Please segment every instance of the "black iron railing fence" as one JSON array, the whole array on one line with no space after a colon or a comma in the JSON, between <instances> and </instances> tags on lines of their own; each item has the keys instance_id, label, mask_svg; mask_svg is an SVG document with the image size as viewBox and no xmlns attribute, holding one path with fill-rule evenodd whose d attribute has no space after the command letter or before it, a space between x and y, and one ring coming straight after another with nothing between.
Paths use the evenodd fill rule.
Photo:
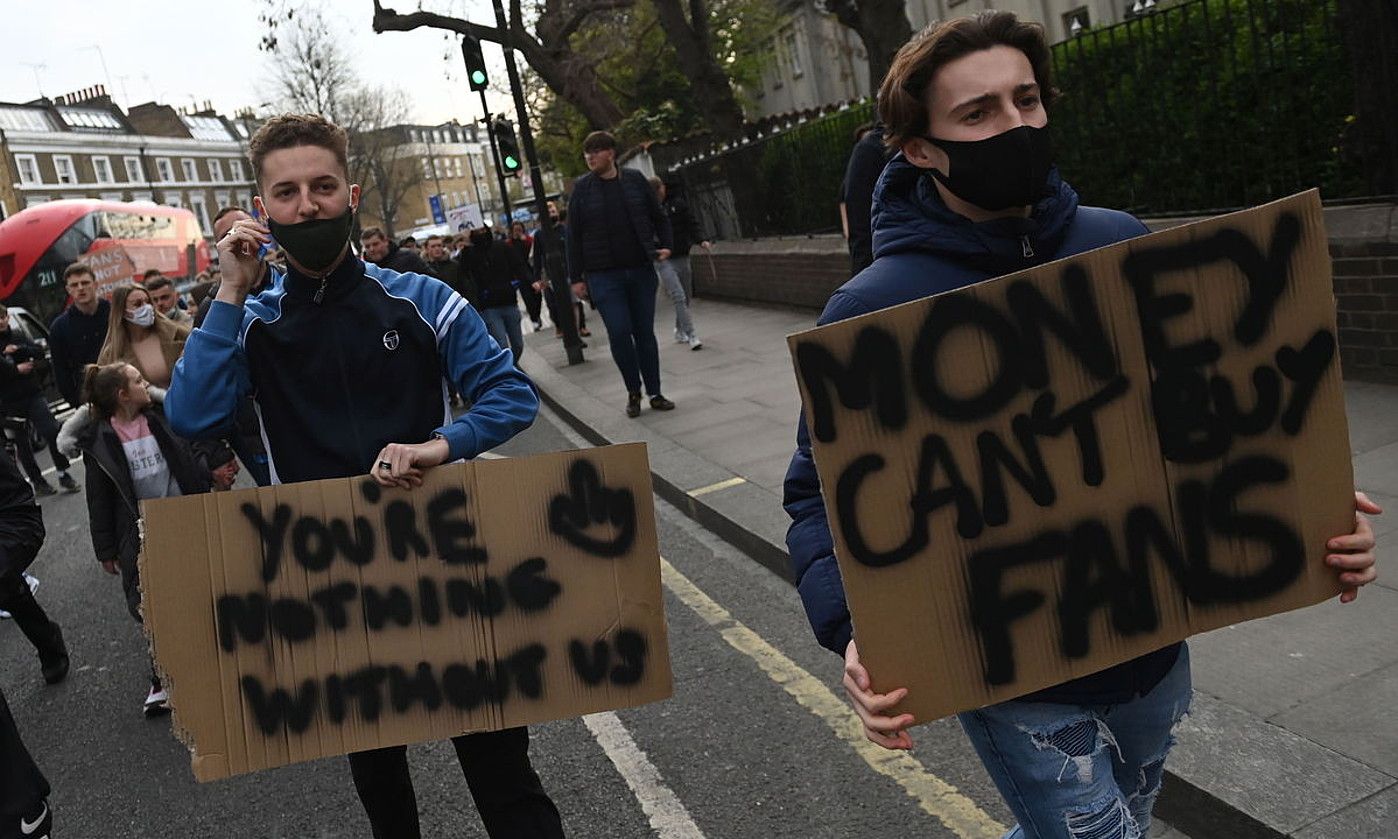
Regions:
<instances>
[{"instance_id":1,"label":"black iron railing fence","mask_svg":"<svg viewBox=\"0 0 1398 839\"><path fill-rule=\"evenodd\" d=\"M1053 47L1055 84L1064 94L1050 110L1057 163L1085 202L1150 215L1200 213L1249 206L1315 186L1327 200L1362 198L1365 194L1364 161L1352 148L1354 76L1337 17L1338 0L1189 0L1111 27L1088 31ZM734 238L838 232L838 194L855 127L873 118L873 103L867 100L819 117L795 120L768 133L666 163L677 171L710 236Z\"/></svg>"}]
</instances>

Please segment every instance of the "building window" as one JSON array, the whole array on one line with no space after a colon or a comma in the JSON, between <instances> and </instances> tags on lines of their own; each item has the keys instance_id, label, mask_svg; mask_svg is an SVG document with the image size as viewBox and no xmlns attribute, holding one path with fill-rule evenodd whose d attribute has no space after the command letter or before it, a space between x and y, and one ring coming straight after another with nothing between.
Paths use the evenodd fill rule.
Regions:
<instances>
[{"instance_id":1,"label":"building window","mask_svg":"<svg viewBox=\"0 0 1398 839\"><path fill-rule=\"evenodd\" d=\"M157 158L156 163L157 172L159 181L163 183L173 182L175 180L172 162L169 158Z\"/></svg>"},{"instance_id":2,"label":"building window","mask_svg":"<svg viewBox=\"0 0 1398 839\"><path fill-rule=\"evenodd\" d=\"M461 178L463 175L463 170L460 157L451 159L455 178Z\"/></svg>"},{"instance_id":3,"label":"building window","mask_svg":"<svg viewBox=\"0 0 1398 839\"><path fill-rule=\"evenodd\" d=\"M196 182L199 180L197 172L196 160L186 158L181 160L182 171L184 176L184 180L188 182Z\"/></svg>"},{"instance_id":4,"label":"building window","mask_svg":"<svg viewBox=\"0 0 1398 839\"><path fill-rule=\"evenodd\" d=\"M227 191L215 191L215 197L216 209L220 210L229 205L230 199L230 193Z\"/></svg>"},{"instance_id":5,"label":"building window","mask_svg":"<svg viewBox=\"0 0 1398 839\"><path fill-rule=\"evenodd\" d=\"M204 192L190 192L190 208L194 213L201 227L201 231L210 231L211 227Z\"/></svg>"},{"instance_id":6,"label":"building window","mask_svg":"<svg viewBox=\"0 0 1398 839\"><path fill-rule=\"evenodd\" d=\"M97 183L107 184L115 182L109 158L105 156L94 156L92 160L95 178Z\"/></svg>"},{"instance_id":7,"label":"building window","mask_svg":"<svg viewBox=\"0 0 1398 839\"><path fill-rule=\"evenodd\" d=\"M221 182L225 179L221 160L215 159L209 159L208 164L211 180L215 182Z\"/></svg>"},{"instance_id":8,"label":"building window","mask_svg":"<svg viewBox=\"0 0 1398 839\"><path fill-rule=\"evenodd\" d=\"M65 155L54 155L53 160L57 177L57 182L61 184L74 184L78 182L76 174L71 156Z\"/></svg>"},{"instance_id":9,"label":"building window","mask_svg":"<svg viewBox=\"0 0 1398 839\"><path fill-rule=\"evenodd\" d=\"M430 160L427 156L420 159L424 178L428 178L432 177L432 165Z\"/></svg>"},{"instance_id":10,"label":"building window","mask_svg":"<svg viewBox=\"0 0 1398 839\"><path fill-rule=\"evenodd\" d=\"M123 160L127 181L132 183L144 181L140 160L138 157L125 156Z\"/></svg>"},{"instance_id":11,"label":"building window","mask_svg":"<svg viewBox=\"0 0 1398 839\"><path fill-rule=\"evenodd\" d=\"M26 206L33 206L45 203L51 200L50 196L41 195L26 196Z\"/></svg>"},{"instance_id":12,"label":"building window","mask_svg":"<svg viewBox=\"0 0 1398 839\"><path fill-rule=\"evenodd\" d=\"M16 154L15 159L21 185L33 185L43 183L36 157L30 154Z\"/></svg>"},{"instance_id":13,"label":"building window","mask_svg":"<svg viewBox=\"0 0 1398 839\"><path fill-rule=\"evenodd\" d=\"M168 191L168 190L163 193L164 204L173 207L181 207L182 203L181 194L176 191Z\"/></svg>"},{"instance_id":14,"label":"building window","mask_svg":"<svg viewBox=\"0 0 1398 839\"><path fill-rule=\"evenodd\" d=\"M229 161L231 179L236 182L240 182L245 180L243 161L239 159L234 159Z\"/></svg>"},{"instance_id":15,"label":"building window","mask_svg":"<svg viewBox=\"0 0 1398 839\"><path fill-rule=\"evenodd\" d=\"M804 71L800 60L798 43L795 31L788 31L783 36L785 51L791 67L793 79L803 77Z\"/></svg>"},{"instance_id":16,"label":"building window","mask_svg":"<svg viewBox=\"0 0 1398 839\"><path fill-rule=\"evenodd\" d=\"M446 167L445 167L443 159L435 158L433 161L433 174L434 178L439 178L447 175L444 171Z\"/></svg>"},{"instance_id":17,"label":"building window","mask_svg":"<svg viewBox=\"0 0 1398 839\"><path fill-rule=\"evenodd\" d=\"M1075 36L1089 29L1091 24L1088 7L1077 8L1062 15L1063 32L1068 36Z\"/></svg>"}]
</instances>

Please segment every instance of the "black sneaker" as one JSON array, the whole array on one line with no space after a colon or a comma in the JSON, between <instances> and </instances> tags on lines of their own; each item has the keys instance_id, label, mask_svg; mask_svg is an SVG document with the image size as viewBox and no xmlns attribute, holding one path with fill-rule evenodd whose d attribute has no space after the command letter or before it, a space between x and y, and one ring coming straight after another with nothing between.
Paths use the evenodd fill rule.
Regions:
<instances>
[{"instance_id":1,"label":"black sneaker","mask_svg":"<svg viewBox=\"0 0 1398 839\"><path fill-rule=\"evenodd\" d=\"M46 481L42 479L33 483L33 487L36 497L46 497L55 495L56 491L53 486Z\"/></svg>"},{"instance_id":2,"label":"black sneaker","mask_svg":"<svg viewBox=\"0 0 1398 839\"><path fill-rule=\"evenodd\" d=\"M639 392L629 393L626 409L626 415L631 418L638 417L641 411L641 395Z\"/></svg>"},{"instance_id":3,"label":"black sneaker","mask_svg":"<svg viewBox=\"0 0 1398 839\"><path fill-rule=\"evenodd\" d=\"M47 839L52 835L53 821L52 812L46 800L42 800L28 812L18 818L17 832L9 832L16 829L7 825L7 829L0 830L0 835L7 837L13 836L28 839ZM9 823L14 826L14 821Z\"/></svg>"},{"instance_id":4,"label":"black sneaker","mask_svg":"<svg viewBox=\"0 0 1398 839\"><path fill-rule=\"evenodd\" d=\"M52 627L52 647L47 654L40 653L41 672L46 683L52 685L61 682L69 672L70 660L60 627L53 622Z\"/></svg>"},{"instance_id":5,"label":"black sneaker","mask_svg":"<svg viewBox=\"0 0 1398 839\"><path fill-rule=\"evenodd\" d=\"M170 713L171 709L166 691L162 686L152 685L143 704L143 713L146 718L151 718L160 716Z\"/></svg>"},{"instance_id":6,"label":"black sneaker","mask_svg":"<svg viewBox=\"0 0 1398 839\"><path fill-rule=\"evenodd\" d=\"M59 483L65 492L70 493L75 493L80 491L81 487L69 473L65 472L60 474Z\"/></svg>"},{"instance_id":7,"label":"black sneaker","mask_svg":"<svg viewBox=\"0 0 1398 839\"><path fill-rule=\"evenodd\" d=\"M653 410L663 411L667 411L675 409L676 405L662 395L656 395L650 398L650 405Z\"/></svg>"}]
</instances>

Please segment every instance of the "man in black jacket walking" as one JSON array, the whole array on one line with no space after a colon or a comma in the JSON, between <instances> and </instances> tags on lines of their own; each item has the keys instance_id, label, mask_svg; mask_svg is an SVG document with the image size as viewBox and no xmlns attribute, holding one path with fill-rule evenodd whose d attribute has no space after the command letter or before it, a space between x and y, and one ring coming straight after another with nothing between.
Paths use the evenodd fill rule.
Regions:
<instances>
[{"instance_id":1,"label":"man in black jacket walking","mask_svg":"<svg viewBox=\"0 0 1398 839\"><path fill-rule=\"evenodd\" d=\"M361 242L364 260L384 268L401 273L416 273L426 275L431 275L429 268L416 251L391 242L381 228L370 226L361 231Z\"/></svg>"},{"instance_id":2,"label":"man in black jacket walking","mask_svg":"<svg viewBox=\"0 0 1398 839\"><path fill-rule=\"evenodd\" d=\"M55 467L59 473L59 483L67 492L77 492L80 488L68 471L70 463L57 446L58 426L44 397L41 385L41 365L46 363L44 351L34 342L12 330L8 310L0 304L0 410L8 417L21 417L27 420L47 443ZM46 480L36 459L27 432L18 435L16 441L17 455L39 496L53 495L55 490Z\"/></svg>"},{"instance_id":3,"label":"man in black jacket walking","mask_svg":"<svg viewBox=\"0 0 1398 839\"><path fill-rule=\"evenodd\" d=\"M75 407L81 404L80 384L85 366L95 362L107 335L110 306L108 301L98 296L95 276L90 267L80 262L70 265L64 272L65 288L72 301L71 305L56 317L50 326L49 345L55 379L59 391L68 403Z\"/></svg>"},{"instance_id":4,"label":"man in black jacket walking","mask_svg":"<svg viewBox=\"0 0 1398 839\"><path fill-rule=\"evenodd\" d=\"M607 328L611 354L621 373L628 391L627 416L639 416L643 382L654 410L673 410L675 404L661 394L658 345L654 334L654 313L658 278L650 261L670 259L672 242L670 222L645 176L634 170L619 168L615 162L616 139L605 131L595 131L584 140L584 156L590 171L576 182L568 207L567 249L569 273L577 296L590 295Z\"/></svg>"}]
</instances>

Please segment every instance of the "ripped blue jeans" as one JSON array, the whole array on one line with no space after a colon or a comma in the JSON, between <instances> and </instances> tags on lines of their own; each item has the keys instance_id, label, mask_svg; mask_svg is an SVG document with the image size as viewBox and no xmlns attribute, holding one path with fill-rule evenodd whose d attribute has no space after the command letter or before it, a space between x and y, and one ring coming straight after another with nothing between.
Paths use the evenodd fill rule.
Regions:
<instances>
[{"instance_id":1,"label":"ripped blue jeans","mask_svg":"<svg viewBox=\"0 0 1398 839\"><path fill-rule=\"evenodd\" d=\"M1172 730L1189 709L1192 693L1188 646L1184 646L1174 667L1150 693L1120 705L1090 706L1027 702L1014 700L958 715L981 760L1018 822L1003 839L1139 839L1148 835L1152 809L1160 787L1166 755L1173 743Z\"/></svg>"}]
</instances>

